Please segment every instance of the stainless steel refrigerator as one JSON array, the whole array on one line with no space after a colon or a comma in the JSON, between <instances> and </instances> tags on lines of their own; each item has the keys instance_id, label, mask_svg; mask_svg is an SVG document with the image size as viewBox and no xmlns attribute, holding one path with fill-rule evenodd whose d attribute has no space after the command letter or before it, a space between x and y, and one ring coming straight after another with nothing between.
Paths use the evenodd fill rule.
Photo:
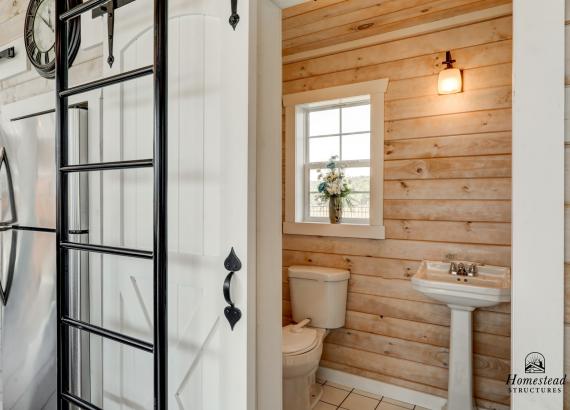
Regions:
<instances>
[{"instance_id":1,"label":"stainless steel refrigerator","mask_svg":"<svg viewBox=\"0 0 570 410\"><path fill-rule=\"evenodd\" d=\"M1 330L1 367L3 410L35 410L56 408L56 294L55 193L55 116L52 111L24 117L4 120L0 125L0 208L1 212L0 231L0 296L3 302ZM70 228L76 233L72 240L87 241L88 215L86 196L87 182L86 175L70 175ZM87 148L87 109L78 107L70 110L70 163L86 162ZM85 255L70 255L71 315L86 320L88 301L78 296L82 291L81 283L89 272ZM89 363L83 363L83 369L77 370L69 388L79 393L86 388L81 385L80 370L85 371ZM85 344L71 342L72 363L79 363ZM86 397L87 391L80 395Z\"/></svg>"}]
</instances>

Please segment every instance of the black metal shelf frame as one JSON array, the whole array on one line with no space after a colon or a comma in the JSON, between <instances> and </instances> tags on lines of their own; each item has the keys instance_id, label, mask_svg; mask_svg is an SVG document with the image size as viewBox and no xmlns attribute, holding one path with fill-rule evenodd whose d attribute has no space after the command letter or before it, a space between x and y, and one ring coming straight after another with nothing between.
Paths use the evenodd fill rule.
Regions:
<instances>
[{"instance_id":1,"label":"black metal shelf frame","mask_svg":"<svg viewBox=\"0 0 570 410\"><path fill-rule=\"evenodd\" d=\"M69 381L69 339L70 329L88 332L153 354L154 392L154 410L167 410L167 204L167 65L168 0L154 0L154 61L152 65L73 87L68 86L68 36L66 28L69 21L91 11L102 9L110 0L89 0L68 11L68 0L56 0L56 107L57 207L56 238L57 248L57 306L58 328L57 336L58 410L68 410L72 406L90 410L101 409L68 391ZM154 120L153 159L147 159L72 165L68 164L68 97L117 84L151 74L154 76ZM141 168L153 168L154 183L153 228L153 251L70 242L69 238L68 177L71 173ZM153 279L154 327L152 343L147 342L69 317L68 258L69 251L91 252L153 260Z\"/></svg>"}]
</instances>

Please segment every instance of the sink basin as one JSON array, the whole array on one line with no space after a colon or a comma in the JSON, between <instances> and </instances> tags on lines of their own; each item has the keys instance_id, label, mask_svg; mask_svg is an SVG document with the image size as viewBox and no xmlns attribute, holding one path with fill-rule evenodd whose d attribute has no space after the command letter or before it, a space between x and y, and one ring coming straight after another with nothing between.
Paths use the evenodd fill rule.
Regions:
<instances>
[{"instance_id":1,"label":"sink basin","mask_svg":"<svg viewBox=\"0 0 570 410\"><path fill-rule=\"evenodd\" d=\"M510 301L510 268L477 264L477 274L473 277L449 274L451 262L423 261L412 279L412 287L416 290L433 299L445 303L451 309L448 396L448 400L445 408L449 410L472 410L476 409L473 393L473 353L472 330L472 312L477 308L494 306L500 303ZM470 266L472 262L456 261L456 264L462 263L466 266Z\"/></svg>"},{"instance_id":2,"label":"sink basin","mask_svg":"<svg viewBox=\"0 0 570 410\"><path fill-rule=\"evenodd\" d=\"M485 265L477 265L478 273L473 277L451 275L449 271L451 262L423 261L412 279L413 288L429 297L449 305L477 308L494 306L501 303L510 301L510 268ZM472 263L459 261L455 263L464 263L467 267Z\"/></svg>"}]
</instances>

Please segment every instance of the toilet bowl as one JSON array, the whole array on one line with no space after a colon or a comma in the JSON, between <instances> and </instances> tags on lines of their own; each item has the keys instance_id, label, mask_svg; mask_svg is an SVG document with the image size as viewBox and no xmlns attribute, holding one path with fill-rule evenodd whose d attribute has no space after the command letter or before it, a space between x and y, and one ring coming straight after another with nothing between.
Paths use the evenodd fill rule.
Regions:
<instances>
[{"instance_id":1,"label":"toilet bowl","mask_svg":"<svg viewBox=\"0 0 570 410\"><path fill-rule=\"evenodd\" d=\"M289 270L289 279L293 320L298 323L283 327L282 349L283 359L283 410L310 410L316 406L322 394L322 387L316 383L316 375L323 350L323 342L328 333L328 329L338 328L344 326L346 307L346 300L349 272L345 270L308 266L291 266Z\"/></svg>"},{"instance_id":2,"label":"toilet bowl","mask_svg":"<svg viewBox=\"0 0 570 410\"><path fill-rule=\"evenodd\" d=\"M283 393L286 398L284 410L301 409L311 409L316 405L322 394L322 387L316 383L315 377L323 350L323 341L327 333L325 330L306 327L304 322L297 325L291 325L283 327Z\"/></svg>"}]
</instances>

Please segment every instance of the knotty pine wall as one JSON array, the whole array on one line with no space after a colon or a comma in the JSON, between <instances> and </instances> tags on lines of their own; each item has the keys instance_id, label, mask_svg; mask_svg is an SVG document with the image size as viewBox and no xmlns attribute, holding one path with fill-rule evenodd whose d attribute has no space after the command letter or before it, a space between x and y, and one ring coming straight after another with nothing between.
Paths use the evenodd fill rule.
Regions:
<instances>
[{"instance_id":1,"label":"knotty pine wall","mask_svg":"<svg viewBox=\"0 0 570 410\"><path fill-rule=\"evenodd\" d=\"M412 289L410 279L422 259L461 259L510 267L511 133L511 82L512 16L506 16L413 37L286 63L283 68L283 94L381 78L390 78L385 107L385 164L384 209L386 240L375 240L287 235L283 236L283 290L284 322L291 320L286 268L294 264L319 265L351 269L346 327L332 332L325 342L322 366L445 397L447 393L450 312L446 306L427 299ZM474 322L475 393L479 406L492 409L508 409L510 397L504 386L510 367L510 305L476 311ZM382 8L367 6L368 1L316 1L284 10L284 57L309 50L311 42L295 37L290 30L302 31L303 24L325 30L327 18L345 22L380 12ZM437 77L446 50L451 50L458 66L464 70L464 93L446 96L437 96ZM304 49L296 50L292 47L304 44ZM366 36L361 30L358 34L360 40ZM324 47L335 43L329 38Z\"/></svg>"}]
</instances>

